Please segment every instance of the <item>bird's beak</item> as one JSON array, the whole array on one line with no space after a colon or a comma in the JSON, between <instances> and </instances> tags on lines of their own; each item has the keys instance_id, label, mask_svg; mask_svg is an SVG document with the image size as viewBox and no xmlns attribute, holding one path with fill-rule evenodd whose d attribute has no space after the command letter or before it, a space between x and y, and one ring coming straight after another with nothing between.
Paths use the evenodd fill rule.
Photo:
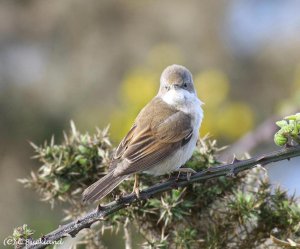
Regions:
<instances>
[{"instance_id":1,"label":"bird's beak","mask_svg":"<svg viewBox=\"0 0 300 249\"><path fill-rule=\"evenodd\" d=\"M175 90L180 88L180 85L176 84L172 84L172 88Z\"/></svg>"}]
</instances>

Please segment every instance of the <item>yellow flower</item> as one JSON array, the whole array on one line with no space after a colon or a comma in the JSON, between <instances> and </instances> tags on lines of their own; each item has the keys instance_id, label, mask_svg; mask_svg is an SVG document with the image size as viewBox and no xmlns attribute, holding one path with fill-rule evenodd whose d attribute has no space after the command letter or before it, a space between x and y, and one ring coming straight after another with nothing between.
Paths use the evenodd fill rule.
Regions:
<instances>
[{"instance_id":1,"label":"yellow flower","mask_svg":"<svg viewBox=\"0 0 300 249\"><path fill-rule=\"evenodd\" d=\"M142 107L155 95L158 88L157 80L154 73L141 69L136 69L127 75L122 83L121 88L121 97L123 102L129 105L133 105L137 107Z\"/></svg>"},{"instance_id":2,"label":"yellow flower","mask_svg":"<svg viewBox=\"0 0 300 249\"><path fill-rule=\"evenodd\" d=\"M199 98L204 102L208 109L209 108L214 108L221 104L227 97L229 89L229 83L227 78L225 74L222 72L218 70L208 70L196 75L195 80L195 85Z\"/></svg>"},{"instance_id":3,"label":"yellow flower","mask_svg":"<svg viewBox=\"0 0 300 249\"><path fill-rule=\"evenodd\" d=\"M112 141L116 142L116 143L120 142L123 137L124 137L131 127L138 112L138 110L131 109L129 108L130 109L116 110L112 113L110 120L111 121L111 125L110 132Z\"/></svg>"},{"instance_id":4,"label":"yellow flower","mask_svg":"<svg viewBox=\"0 0 300 249\"><path fill-rule=\"evenodd\" d=\"M254 116L251 108L247 105L241 102L232 102L223 106L215 116L215 121L217 125L217 129L219 134L223 137L230 140L239 138L242 135L253 128L254 122Z\"/></svg>"},{"instance_id":5,"label":"yellow flower","mask_svg":"<svg viewBox=\"0 0 300 249\"><path fill-rule=\"evenodd\" d=\"M203 120L200 128L200 132L201 136L208 134L212 135L214 137L218 137L218 130L215 113L212 111L208 111L210 110L205 109L204 114L204 118Z\"/></svg>"}]
</instances>

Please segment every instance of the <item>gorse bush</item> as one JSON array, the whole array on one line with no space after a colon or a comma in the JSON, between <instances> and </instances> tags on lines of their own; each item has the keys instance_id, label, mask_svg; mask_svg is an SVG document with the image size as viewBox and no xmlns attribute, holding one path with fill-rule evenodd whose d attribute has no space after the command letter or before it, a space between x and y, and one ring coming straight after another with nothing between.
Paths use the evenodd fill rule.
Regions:
<instances>
[{"instance_id":1,"label":"gorse bush","mask_svg":"<svg viewBox=\"0 0 300 249\"><path fill-rule=\"evenodd\" d=\"M159 194L147 200L136 202L126 208L112 214L91 229L85 229L83 238L76 242L88 248L103 248L102 235L107 229L117 231L128 219L144 239L143 248L205 248L209 249L218 248L276 248L280 246L291 247L300 241L300 207L294 197L289 197L286 192L278 188L274 189L270 184L265 170L260 166L233 177L221 177L183 187ZM111 156L114 150L111 145L107 128L103 130L97 129L94 135L80 133L72 121L70 133L64 135L64 141L57 145L53 138L49 143L39 146L32 144L35 152L34 156L41 164L40 168L27 178L18 180L26 187L34 189L38 192L42 201L50 202L51 206L61 202L66 203L65 214L65 219L76 219L86 213L92 207L83 205L81 201L81 194L85 188L104 175L109 166ZM198 141L197 146L191 159L185 165L197 171L205 170L220 164L217 159L218 153L225 148L218 148L216 141L206 136ZM104 203L114 200L123 194L132 192L133 178L124 182L102 201ZM167 179L168 176L155 177L141 174L141 189L145 188ZM26 236L31 237L33 232L26 227L15 231L31 231ZM13 235L16 240L23 238L22 232L18 232L18 236ZM178 177L176 173L168 177Z\"/></svg>"}]
</instances>

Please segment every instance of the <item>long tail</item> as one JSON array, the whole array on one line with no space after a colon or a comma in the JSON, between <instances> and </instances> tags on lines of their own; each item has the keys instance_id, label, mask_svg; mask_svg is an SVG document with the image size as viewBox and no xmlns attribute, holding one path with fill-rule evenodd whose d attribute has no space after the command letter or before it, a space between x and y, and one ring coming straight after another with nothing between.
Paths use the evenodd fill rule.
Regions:
<instances>
[{"instance_id":1,"label":"long tail","mask_svg":"<svg viewBox=\"0 0 300 249\"><path fill-rule=\"evenodd\" d=\"M83 193L83 201L84 203L89 202L93 202L97 200L100 200L106 196L124 180L128 177L127 175L123 176L115 176L113 175L114 171L110 171L109 173L87 188L85 190Z\"/></svg>"}]
</instances>

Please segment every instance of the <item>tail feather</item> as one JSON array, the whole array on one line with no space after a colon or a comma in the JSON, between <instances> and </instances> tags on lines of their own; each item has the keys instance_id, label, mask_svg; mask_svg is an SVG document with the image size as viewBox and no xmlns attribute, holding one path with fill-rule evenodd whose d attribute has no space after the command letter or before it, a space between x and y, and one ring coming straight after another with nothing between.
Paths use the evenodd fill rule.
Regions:
<instances>
[{"instance_id":1,"label":"tail feather","mask_svg":"<svg viewBox=\"0 0 300 249\"><path fill-rule=\"evenodd\" d=\"M128 177L127 175L123 176L114 176L113 174L113 170L106 175L90 186L83 192L83 202L93 202L97 200L100 200L106 196L124 180Z\"/></svg>"}]
</instances>

